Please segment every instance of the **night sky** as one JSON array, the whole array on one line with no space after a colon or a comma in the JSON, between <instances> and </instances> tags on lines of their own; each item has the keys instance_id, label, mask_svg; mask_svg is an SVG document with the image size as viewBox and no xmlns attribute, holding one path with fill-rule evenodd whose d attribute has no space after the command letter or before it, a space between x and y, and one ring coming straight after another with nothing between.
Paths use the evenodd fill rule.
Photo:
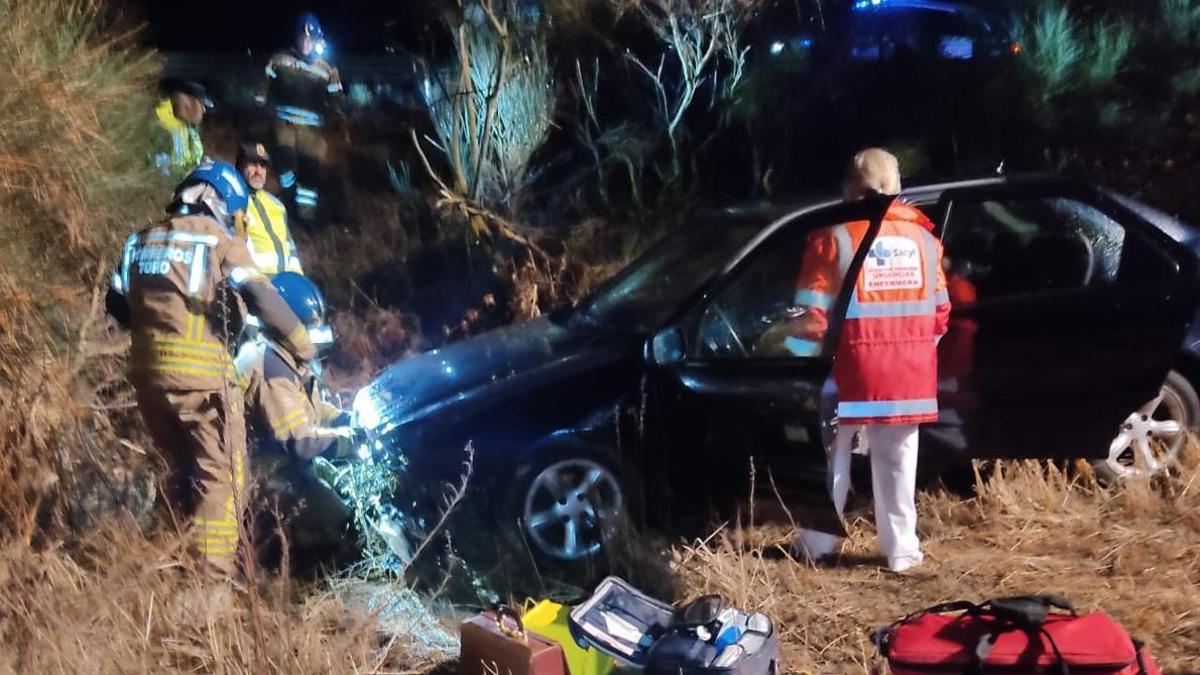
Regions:
<instances>
[{"instance_id":1,"label":"night sky","mask_svg":"<svg viewBox=\"0 0 1200 675\"><path fill-rule=\"evenodd\" d=\"M296 16L305 10L315 12L323 24L328 38L337 52L348 54L382 54L390 42L410 43L431 21L428 3L417 0L310 0L304 3L281 0L205 0L201 2L180 2L176 0L126 0L130 15L147 23L146 42L163 51L210 52L272 51L292 42Z\"/></svg>"}]
</instances>

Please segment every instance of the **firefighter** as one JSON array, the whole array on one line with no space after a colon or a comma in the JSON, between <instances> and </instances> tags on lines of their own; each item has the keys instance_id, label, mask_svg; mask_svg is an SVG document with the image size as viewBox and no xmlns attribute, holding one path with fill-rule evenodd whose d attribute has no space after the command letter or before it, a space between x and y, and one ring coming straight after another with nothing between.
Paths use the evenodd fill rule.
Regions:
<instances>
[{"instance_id":1,"label":"firefighter","mask_svg":"<svg viewBox=\"0 0 1200 675\"><path fill-rule=\"evenodd\" d=\"M327 150L323 127L326 116L340 105L343 91L338 71L326 60L328 48L320 22L312 13L304 13L297 18L295 47L274 54L266 67L265 92L261 98L273 112L275 149L279 179L296 221L310 227L315 219Z\"/></svg>"},{"instance_id":2,"label":"firefighter","mask_svg":"<svg viewBox=\"0 0 1200 675\"><path fill-rule=\"evenodd\" d=\"M174 81L167 90L168 97L160 101L156 107L153 145L154 149L153 163L163 174L179 180L186 176L199 165L204 157L204 150L199 130L206 110L212 109L212 102L203 86L193 81Z\"/></svg>"},{"instance_id":3,"label":"firefighter","mask_svg":"<svg viewBox=\"0 0 1200 675\"><path fill-rule=\"evenodd\" d=\"M937 420L937 342L947 330L950 305L942 263L942 246L934 235L932 222L916 207L893 200L858 274L837 345L833 377L837 392L837 428L831 460L831 496L840 517L843 513L850 483L850 460L856 434L866 439L871 463L876 522L880 546L890 569L901 573L924 561L916 531L915 491L919 424ZM795 302L806 310L795 323L787 345L797 355L809 355L825 336L828 314L851 260L868 232L869 222L861 221L819 230L809 236ZM900 176L897 158L884 150L872 147L855 155L843 186L843 197L850 202L874 193L893 196L900 192ZM803 529L795 544L815 560L835 552L839 541L834 535Z\"/></svg>"},{"instance_id":4,"label":"firefighter","mask_svg":"<svg viewBox=\"0 0 1200 675\"><path fill-rule=\"evenodd\" d=\"M320 357L333 343L333 332L325 319L326 309L324 297L312 281L295 272L282 272L272 278L272 284L300 319L319 357L309 362L301 362L268 335L259 335L241 348L238 357L238 369L249 382L246 398L254 445L252 465L284 511L293 516L288 523L291 544L308 549L336 547L344 541L351 513L332 488L315 474L313 462L316 458L331 458L348 455L351 435L350 414L325 401L320 388Z\"/></svg>"},{"instance_id":5,"label":"firefighter","mask_svg":"<svg viewBox=\"0 0 1200 675\"><path fill-rule=\"evenodd\" d=\"M288 228L286 208L282 202L265 189L271 159L262 143L244 143L239 148L236 160L237 168L251 189L245 221L246 240L251 254L260 271L270 276L286 271L304 274L297 253L297 249Z\"/></svg>"},{"instance_id":6,"label":"firefighter","mask_svg":"<svg viewBox=\"0 0 1200 675\"><path fill-rule=\"evenodd\" d=\"M306 330L266 277L257 270L243 240L236 235L247 203L247 188L233 166L224 162L205 161L181 182L168 209L169 217L134 233L127 240L106 299L109 312L132 333L128 375L136 391L138 407L168 467L163 493L176 516L192 520L192 546L207 570L226 576L234 574L241 522L242 490L245 479L245 436L241 389L236 385L232 350L243 321L243 306L252 311L267 334L299 364L314 358L315 352Z\"/></svg>"}]
</instances>

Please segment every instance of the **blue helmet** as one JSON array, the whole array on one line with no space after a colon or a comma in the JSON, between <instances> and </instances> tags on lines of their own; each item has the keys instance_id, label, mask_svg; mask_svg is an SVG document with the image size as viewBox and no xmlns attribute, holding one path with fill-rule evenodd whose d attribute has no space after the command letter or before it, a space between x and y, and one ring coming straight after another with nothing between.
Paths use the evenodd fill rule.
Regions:
<instances>
[{"instance_id":1,"label":"blue helmet","mask_svg":"<svg viewBox=\"0 0 1200 675\"><path fill-rule=\"evenodd\" d=\"M311 341L319 348L331 345L333 341L332 331L326 323L326 304L324 296L316 285L306 277L294 272L282 272L272 277L272 284L308 331Z\"/></svg>"},{"instance_id":2,"label":"blue helmet","mask_svg":"<svg viewBox=\"0 0 1200 675\"><path fill-rule=\"evenodd\" d=\"M315 42L323 41L325 37L322 25L316 16L311 12L304 12L297 17L296 30L296 38L298 42L305 37L311 38Z\"/></svg>"},{"instance_id":3,"label":"blue helmet","mask_svg":"<svg viewBox=\"0 0 1200 675\"><path fill-rule=\"evenodd\" d=\"M249 190L242 177L235 167L227 162L205 158L198 167L191 171L180 183L176 189L170 210L186 214L192 210L186 207L205 207L210 214L227 226L231 225L239 212L244 212L248 206ZM202 184L206 184L212 187L215 192L216 201L211 193L203 190L194 190Z\"/></svg>"}]
</instances>

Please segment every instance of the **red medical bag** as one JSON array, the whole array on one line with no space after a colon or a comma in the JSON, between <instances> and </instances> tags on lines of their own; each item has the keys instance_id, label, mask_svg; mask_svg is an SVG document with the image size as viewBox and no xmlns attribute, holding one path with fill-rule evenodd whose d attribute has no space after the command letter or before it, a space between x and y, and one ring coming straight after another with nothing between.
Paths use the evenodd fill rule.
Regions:
<instances>
[{"instance_id":1,"label":"red medical bag","mask_svg":"<svg viewBox=\"0 0 1200 675\"><path fill-rule=\"evenodd\" d=\"M1056 596L1040 595L993 599L982 603L952 602L925 609L875 632L873 637L881 655L886 658L892 675L915 675L960 673L966 675L1161 675L1155 663L1139 642L1102 611L1079 616L1066 600Z\"/></svg>"}]
</instances>

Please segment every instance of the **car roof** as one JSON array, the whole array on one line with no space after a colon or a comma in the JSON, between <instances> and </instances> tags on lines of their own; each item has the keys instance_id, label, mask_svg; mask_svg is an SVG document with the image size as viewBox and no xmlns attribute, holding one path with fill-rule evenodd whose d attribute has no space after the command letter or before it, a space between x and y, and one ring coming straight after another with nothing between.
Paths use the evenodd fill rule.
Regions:
<instances>
[{"instance_id":1,"label":"car roof","mask_svg":"<svg viewBox=\"0 0 1200 675\"><path fill-rule=\"evenodd\" d=\"M1022 174L1007 176L993 176L951 181L926 183L906 188L900 194L901 199L919 205L934 204L947 190L1008 185L1015 186L1066 186L1078 183L1059 177L1041 174ZM740 204L704 212L703 215L714 218L758 218L771 221L839 201L835 194L827 192L807 198L785 202L761 202Z\"/></svg>"}]
</instances>

